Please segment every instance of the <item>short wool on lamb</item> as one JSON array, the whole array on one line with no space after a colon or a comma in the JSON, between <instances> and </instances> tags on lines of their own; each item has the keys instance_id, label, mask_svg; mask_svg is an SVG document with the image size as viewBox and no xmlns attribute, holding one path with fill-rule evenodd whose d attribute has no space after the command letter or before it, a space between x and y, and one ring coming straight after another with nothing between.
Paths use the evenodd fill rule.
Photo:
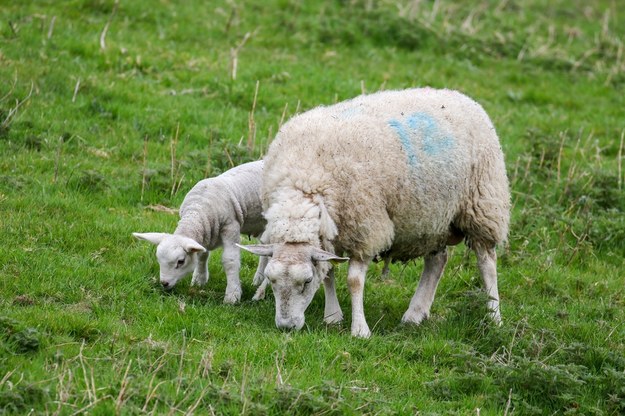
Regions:
<instances>
[{"instance_id":1,"label":"short wool on lamb","mask_svg":"<svg viewBox=\"0 0 625 416\"><path fill-rule=\"evenodd\" d=\"M237 166L216 177L205 179L199 182L187 193L179 210L180 218L176 229L173 234L159 233L132 233L136 237L157 245L157 256L160 266L160 281L165 288L170 289L184 276L193 271L192 284L203 286L208 279L207 263L209 252L220 246L223 247L222 262L227 278L227 285L224 303L237 303L241 297L241 287L239 278L240 262L240 251L237 245L240 241L240 234L258 236L262 233L265 223L262 213L260 194L262 179L263 161L255 161ZM263 279L262 274L267 259L261 258L255 279L255 284L260 284Z\"/></svg>"}]
</instances>

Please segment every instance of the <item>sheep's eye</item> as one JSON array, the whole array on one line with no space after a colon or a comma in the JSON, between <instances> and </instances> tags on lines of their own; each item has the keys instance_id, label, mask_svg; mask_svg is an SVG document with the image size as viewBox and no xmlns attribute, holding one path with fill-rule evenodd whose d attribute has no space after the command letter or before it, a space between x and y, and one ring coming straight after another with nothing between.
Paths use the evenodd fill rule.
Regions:
<instances>
[{"instance_id":1,"label":"sheep's eye","mask_svg":"<svg viewBox=\"0 0 625 416\"><path fill-rule=\"evenodd\" d=\"M184 257L183 259L179 259L176 264L176 268L180 268L184 263L185 261Z\"/></svg>"},{"instance_id":2,"label":"sheep's eye","mask_svg":"<svg viewBox=\"0 0 625 416\"><path fill-rule=\"evenodd\" d=\"M306 289L308 285L308 284L312 282L312 276L311 276L303 282L302 288L302 292L304 292Z\"/></svg>"}]
</instances>

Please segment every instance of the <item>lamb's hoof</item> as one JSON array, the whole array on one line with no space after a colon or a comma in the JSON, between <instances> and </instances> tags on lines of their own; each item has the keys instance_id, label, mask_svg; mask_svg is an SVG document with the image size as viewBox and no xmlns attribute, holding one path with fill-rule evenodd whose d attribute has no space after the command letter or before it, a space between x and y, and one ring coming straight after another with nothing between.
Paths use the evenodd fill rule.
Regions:
<instances>
[{"instance_id":1,"label":"lamb's hoof","mask_svg":"<svg viewBox=\"0 0 625 416\"><path fill-rule=\"evenodd\" d=\"M203 277L196 276L194 275L191 282L191 285L194 286L202 287L205 286L208 280L208 276L201 276Z\"/></svg>"},{"instance_id":2,"label":"lamb's hoof","mask_svg":"<svg viewBox=\"0 0 625 416\"><path fill-rule=\"evenodd\" d=\"M343 315L341 311L340 311L333 313L329 314L324 317L324 322L329 325L335 325L340 324L343 320Z\"/></svg>"},{"instance_id":3,"label":"lamb's hoof","mask_svg":"<svg viewBox=\"0 0 625 416\"><path fill-rule=\"evenodd\" d=\"M406 311L402 318L401 322L405 324L418 325L420 325L424 320L428 318L428 314L422 311L415 311L410 310Z\"/></svg>"},{"instance_id":4,"label":"lamb's hoof","mask_svg":"<svg viewBox=\"0 0 625 416\"><path fill-rule=\"evenodd\" d=\"M239 303L241 298L241 293L239 290L238 292L228 293L227 292L224 298L224 304L229 304L233 305Z\"/></svg>"},{"instance_id":5,"label":"lamb's hoof","mask_svg":"<svg viewBox=\"0 0 625 416\"><path fill-rule=\"evenodd\" d=\"M352 324L351 332L352 336L360 338L366 339L370 338L371 334L371 332L368 326L365 321L365 323L360 323Z\"/></svg>"}]
</instances>

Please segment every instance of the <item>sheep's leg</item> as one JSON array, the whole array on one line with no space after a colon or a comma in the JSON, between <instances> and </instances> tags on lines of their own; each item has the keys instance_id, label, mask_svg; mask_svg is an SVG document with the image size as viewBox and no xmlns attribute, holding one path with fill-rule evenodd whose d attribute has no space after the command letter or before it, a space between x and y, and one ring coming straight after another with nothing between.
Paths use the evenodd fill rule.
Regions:
<instances>
[{"instance_id":1,"label":"sheep's leg","mask_svg":"<svg viewBox=\"0 0 625 416\"><path fill-rule=\"evenodd\" d=\"M264 271L267 265L269 258L268 256L260 256L258 265L254 276L253 283L255 286L259 286L264 282L265 278Z\"/></svg>"},{"instance_id":2,"label":"sheep's leg","mask_svg":"<svg viewBox=\"0 0 625 416\"><path fill-rule=\"evenodd\" d=\"M269 279L263 277L263 279L261 283L258 287L252 299L253 301L257 301L261 300L265 298L266 291L266 287L267 287L269 283Z\"/></svg>"},{"instance_id":3,"label":"sheep's leg","mask_svg":"<svg viewBox=\"0 0 625 416\"><path fill-rule=\"evenodd\" d=\"M335 324L340 323L343 319L343 315L336 293L335 285L334 270L330 269L327 276L323 281L324 285L325 301L324 318L324 322L328 324Z\"/></svg>"},{"instance_id":4,"label":"sheep's leg","mask_svg":"<svg viewBox=\"0 0 625 416\"><path fill-rule=\"evenodd\" d=\"M207 251L205 252L201 252L197 254L197 263L193 273L191 284L194 286L203 286L207 283L209 276L208 270L208 266L209 252Z\"/></svg>"},{"instance_id":5,"label":"sheep's leg","mask_svg":"<svg viewBox=\"0 0 625 416\"><path fill-rule=\"evenodd\" d=\"M437 287L445 267L447 260L447 251L445 249L435 254L426 256L424 262L424 268L420 278L418 286L407 310L402 318L402 322L406 323L419 324L425 319L429 318L430 309L434 299Z\"/></svg>"},{"instance_id":6,"label":"sheep's leg","mask_svg":"<svg viewBox=\"0 0 625 416\"><path fill-rule=\"evenodd\" d=\"M239 227L227 229L222 230L222 242L223 246L222 263L227 279L227 285L223 303L230 304L235 304L240 301L242 292L239 276L240 268L240 249L236 246L240 241Z\"/></svg>"},{"instance_id":7,"label":"sheep's leg","mask_svg":"<svg viewBox=\"0 0 625 416\"><path fill-rule=\"evenodd\" d=\"M269 284L269 280L265 277L264 272L266 266L269 260L269 256L260 256L258 266L252 283L258 287L252 299L252 300L256 301L264 299L267 285Z\"/></svg>"},{"instance_id":8,"label":"sheep's leg","mask_svg":"<svg viewBox=\"0 0 625 416\"><path fill-rule=\"evenodd\" d=\"M488 248L478 245L474 248L477 258L478 268L482 277L484 287L489 297L488 304L487 304L491 317L496 324L500 325L501 323L497 277L496 264L497 259L496 252L494 247Z\"/></svg>"},{"instance_id":9,"label":"sheep's leg","mask_svg":"<svg viewBox=\"0 0 625 416\"><path fill-rule=\"evenodd\" d=\"M349 263L348 275L347 279L352 301L352 315L351 334L356 337L367 338L371 337L371 332L366 321L364 310L364 288L366 273L371 259L359 260L352 258Z\"/></svg>"},{"instance_id":10,"label":"sheep's leg","mask_svg":"<svg viewBox=\"0 0 625 416\"><path fill-rule=\"evenodd\" d=\"M385 258L384 256L384 265L380 276L382 280L384 280L388 277L390 270L390 266L391 260L392 260L390 256L386 256Z\"/></svg>"}]
</instances>

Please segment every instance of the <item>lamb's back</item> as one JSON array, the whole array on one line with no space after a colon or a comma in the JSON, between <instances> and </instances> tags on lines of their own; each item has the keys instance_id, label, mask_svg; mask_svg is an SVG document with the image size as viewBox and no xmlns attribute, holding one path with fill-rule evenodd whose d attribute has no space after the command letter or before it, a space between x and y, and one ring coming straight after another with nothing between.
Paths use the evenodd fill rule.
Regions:
<instances>
[{"instance_id":1,"label":"lamb's back","mask_svg":"<svg viewBox=\"0 0 625 416\"><path fill-rule=\"evenodd\" d=\"M262 180L263 161L256 161L243 164L233 168L216 177L204 179L198 182L186 195L180 208L181 217L192 211L204 213L202 218L206 226L215 227L215 223L225 223L234 219L240 223L242 233L253 235L258 235L262 232L264 225L260 196Z\"/></svg>"}]
</instances>

